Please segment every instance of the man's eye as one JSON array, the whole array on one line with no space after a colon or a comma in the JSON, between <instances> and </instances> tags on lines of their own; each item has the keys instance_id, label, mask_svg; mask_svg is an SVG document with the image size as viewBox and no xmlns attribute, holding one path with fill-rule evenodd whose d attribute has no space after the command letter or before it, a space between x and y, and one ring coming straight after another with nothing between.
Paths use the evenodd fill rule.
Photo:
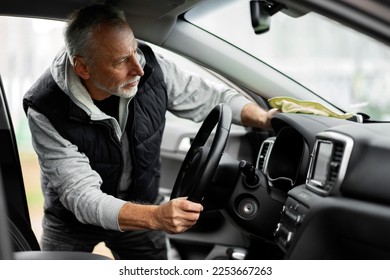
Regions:
<instances>
[{"instance_id":1,"label":"man's eye","mask_svg":"<svg viewBox=\"0 0 390 280\"><path fill-rule=\"evenodd\" d=\"M129 59L128 58L124 58L119 60L114 64L117 66L119 66L127 63Z\"/></svg>"}]
</instances>

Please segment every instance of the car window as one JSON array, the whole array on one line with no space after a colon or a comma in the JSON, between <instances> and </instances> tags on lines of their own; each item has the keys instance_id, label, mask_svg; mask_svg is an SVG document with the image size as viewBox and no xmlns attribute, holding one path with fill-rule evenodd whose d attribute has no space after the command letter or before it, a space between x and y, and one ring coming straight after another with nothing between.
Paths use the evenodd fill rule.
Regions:
<instances>
[{"instance_id":1,"label":"car window","mask_svg":"<svg viewBox=\"0 0 390 280\"><path fill-rule=\"evenodd\" d=\"M230 1L230 5L225 5L221 8L216 9L218 0L212 3L213 7L208 3L201 5L187 13L185 18L192 23L227 41L263 61L294 79L339 108L349 112L363 112L378 120L389 120L390 96L390 48L377 41L319 15L314 13L310 13L298 18L294 18L280 12L271 17L270 31L256 36L251 25L250 10L248 1L230 0L225 1Z\"/></svg>"}]
</instances>

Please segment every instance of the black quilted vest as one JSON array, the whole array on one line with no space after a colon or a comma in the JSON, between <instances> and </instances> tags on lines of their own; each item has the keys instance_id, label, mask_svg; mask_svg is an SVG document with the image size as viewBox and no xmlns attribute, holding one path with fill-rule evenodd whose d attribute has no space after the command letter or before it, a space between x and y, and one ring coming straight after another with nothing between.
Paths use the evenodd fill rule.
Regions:
<instances>
[{"instance_id":1,"label":"black quilted vest","mask_svg":"<svg viewBox=\"0 0 390 280\"><path fill-rule=\"evenodd\" d=\"M25 112L30 107L45 115L60 134L66 139L77 146L80 152L84 153L89 158L91 166L102 178L103 182L101 188L105 193L117 196L118 186L123 167L123 161L120 143L115 134L114 130L109 121L92 121L86 113L73 103L69 97L59 88L48 70L26 94L23 101ZM144 68L144 74L140 81L137 93L129 104L129 116L126 128L129 140L132 162L132 181L126 200L153 203L157 197L160 171L160 146L165 123L165 115L167 107L167 94L163 74L154 54L148 46L140 43L139 46L146 58L146 64ZM70 225L78 224L74 216L62 206L56 194L54 193L45 196L46 214L51 214Z\"/></svg>"}]
</instances>

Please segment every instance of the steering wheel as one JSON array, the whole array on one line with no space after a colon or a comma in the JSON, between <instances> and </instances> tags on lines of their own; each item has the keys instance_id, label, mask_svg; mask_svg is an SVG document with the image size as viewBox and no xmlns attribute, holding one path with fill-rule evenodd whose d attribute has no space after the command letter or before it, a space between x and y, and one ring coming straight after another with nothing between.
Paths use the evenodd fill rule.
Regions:
<instances>
[{"instance_id":1,"label":"steering wheel","mask_svg":"<svg viewBox=\"0 0 390 280\"><path fill-rule=\"evenodd\" d=\"M202 201L207 187L211 181L224 151L229 134L232 120L232 113L229 106L222 104L215 106L206 118L196 135L188 151L182 164L175 182L171 195L171 199L179 197L188 197L188 200L198 203ZM210 147L205 146L207 140L216 125L217 125L214 138Z\"/></svg>"}]
</instances>

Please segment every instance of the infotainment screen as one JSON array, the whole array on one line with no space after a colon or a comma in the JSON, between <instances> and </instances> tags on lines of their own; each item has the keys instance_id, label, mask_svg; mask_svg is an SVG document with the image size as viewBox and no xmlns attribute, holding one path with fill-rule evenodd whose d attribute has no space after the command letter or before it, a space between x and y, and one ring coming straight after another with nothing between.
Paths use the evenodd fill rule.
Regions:
<instances>
[{"instance_id":1,"label":"infotainment screen","mask_svg":"<svg viewBox=\"0 0 390 280\"><path fill-rule=\"evenodd\" d=\"M315 164L312 172L311 181L317 185L322 186L324 186L328 177L330 167L330 163L333 149L333 145L331 142L325 141L319 141L317 146L317 150L314 164Z\"/></svg>"}]
</instances>

